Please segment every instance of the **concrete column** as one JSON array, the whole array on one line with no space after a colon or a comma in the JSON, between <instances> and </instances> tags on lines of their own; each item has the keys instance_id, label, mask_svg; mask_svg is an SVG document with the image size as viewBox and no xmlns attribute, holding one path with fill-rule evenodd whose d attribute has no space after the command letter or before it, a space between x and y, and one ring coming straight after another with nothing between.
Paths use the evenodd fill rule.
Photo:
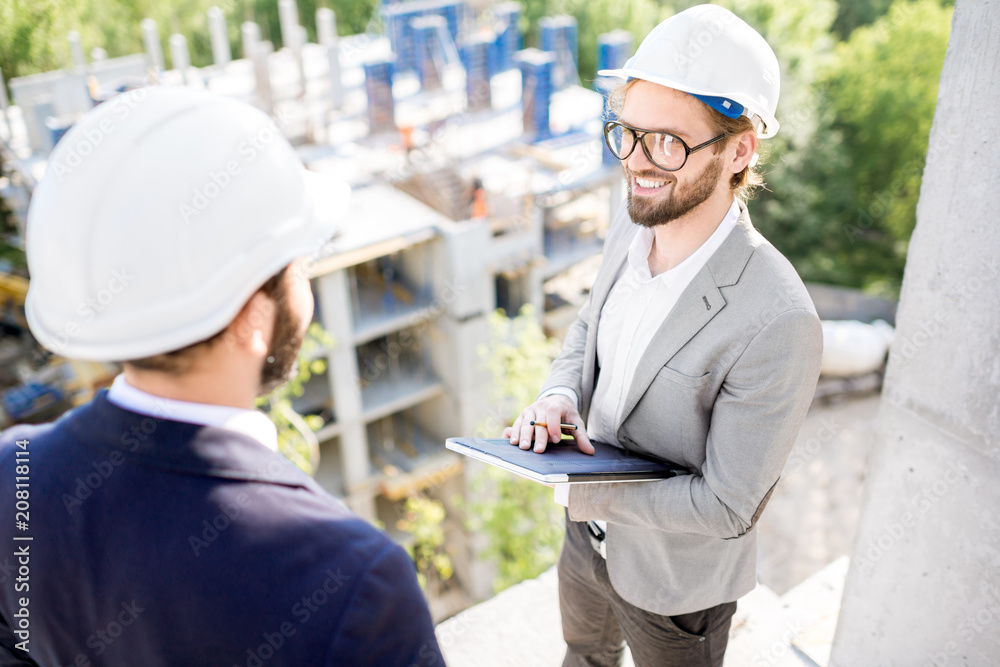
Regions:
<instances>
[{"instance_id":1,"label":"concrete column","mask_svg":"<svg viewBox=\"0 0 1000 667\"><path fill-rule=\"evenodd\" d=\"M994 136L1000 103L1000 72L995 63L1000 47L1000 3L996 0L957 0L917 211L917 224L910 243L894 340L884 385L875 447L870 456L860 523L849 570L830 664L845 667L857 665L1000 665L1000 483L1000 261L1000 227L996 223L996 193L1000 188L1000 168L988 138Z\"/></svg>"},{"instance_id":2,"label":"concrete column","mask_svg":"<svg viewBox=\"0 0 1000 667\"><path fill-rule=\"evenodd\" d=\"M169 42L173 68L181 73L186 84L188 81L187 73L190 66L190 59L187 42L185 36L177 33L170 35Z\"/></svg>"},{"instance_id":3,"label":"concrete column","mask_svg":"<svg viewBox=\"0 0 1000 667\"><path fill-rule=\"evenodd\" d=\"M258 97L263 104L263 108L269 115L273 114L273 99L269 67L269 57L273 51L273 47L270 41L256 43L252 54Z\"/></svg>"},{"instance_id":4,"label":"concrete column","mask_svg":"<svg viewBox=\"0 0 1000 667\"><path fill-rule=\"evenodd\" d=\"M319 8L316 12L317 33L319 45L327 47L336 44L337 40L337 36L336 17L334 11L328 8Z\"/></svg>"},{"instance_id":5,"label":"concrete column","mask_svg":"<svg viewBox=\"0 0 1000 667\"><path fill-rule=\"evenodd\" d=\"M0 113L3 117L4 125L6 129L6 135L9 141L12 137L12 130L10 124L7 110L9 105L9 102L6 90L6 86L2 71L0 68Z\"/></svg>"},{"instance_id":6,"label":"concrete column","mask_svg":"<svg viewBox=\"0 0 1000 667\"><path fill-rule=\"evenodd\" d=\"M366 519L374 519L376 515L374 497L367 489L371 471L365 426L361 417L363 408L356 351L353 342L353 319L347 269L342 269L319 277L316 282L323 327L336 340L336 346L328 353L330 386L337 421L340 426L341 465L347 501L355 512Z\"/></svg>"},{"instance_id":7,"label":"concrete column","mask_svg":"<svg viewBox=\"0 0 1000 667\"><path fill-rule=\"evenodd\" d=\"M339 42L336 25L336 17L333 11L327 8L319 8L316 13L318 41L320 45L326 48L328 63L328 77L330 85L330 96L333 107L337 109L341 108L343 103L343 91L341 70L339 58Z\"/></svg>"},{"instance_id":8,"label":"concrete column","mask_svg":"<svg viewBox=\"0 0 1000 667\"><path fill-rule=\"evenodd\" d=\"M231 54L225 17L223 11L218 7L213 6L208 11L208 21L214 62L216 66L224 66L230 62L231 58Z\"/></svg>"},{"instance_id":9,"label":"concrete column","mask_svg":"<svg viewBox=\"0 0 1000 667\"><path fill-rule=\"evenodd\" d=\"M260 33L259 24L248 21L241 24L241 35L243 52L244 58L249 59L253 58L257 46L260 42Z\"/></svg>"},{"instance_id":10,"label":"concrete column","mask_svg":"<svg viewBox=\"0 0 1000 667\"><path fill-rule=\"evenodd\" d=\"M78 70L83 70L86 66L86 60L82 44L80 32L74 31L70 31L67 37L69 42L71 55L74 68Z\"/></svg>"},{"instance_id":11,"label":"concrete column","mask_svg":"<svg viewBox=\"0 0 1000 667\"><path fill-rule=\"evenodd\" d=\"M298 12L295 0L279 0L279 21L283 47L296 49L299 36L296 28L299 24Z\"/></svg>"},{"instance_id":12,"label":"concrete column","mask_svg":"<svg viewBox=\"0 0 1000 667\"><path fill-rule=\"evenodd\" d=\"M163 71L164 67L164 57L159 36L157 24L155 20L147 18L141 22L141 27L148 65L157 73Z\"/></svg>"}]
</instances>

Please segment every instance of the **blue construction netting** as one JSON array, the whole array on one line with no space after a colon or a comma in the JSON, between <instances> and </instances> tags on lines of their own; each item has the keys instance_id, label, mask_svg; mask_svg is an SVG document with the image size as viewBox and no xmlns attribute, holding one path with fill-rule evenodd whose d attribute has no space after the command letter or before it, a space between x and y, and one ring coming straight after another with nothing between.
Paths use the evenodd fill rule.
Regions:
<instances>
[{"instance_id":1,"label":"blue construction netting","mask_svg":"<svg viewBox=\"0 0 1000 667\"><path fill-rule=\"evenodd\" d=\"M409 2L402 2L383 5L381 11L387 37L389 38L392 50L396 56L395 67L398 72L415 70L418 65L416 43L412 20L424 16L442 16L447 24L447 31L452 43L457 43L466 8L465 3L457 0L416 0Z\"/></svg>"},{"instance_id":2,"label":"blue construction netting","mask_svg":"<svg viewBox=\"0 0 1000 667\"><path fill-rule=\"evenodd\" d=\"M550 52L529 48L515 54L515 60L521 69L522 81L522 104L524 133L533 141L543 140L551 135L549 120L549 108L553 87L552 83L553 73L556 63L556 55Z\"/></svg>"},{"instance_id":3,"label":"blue construction netting","mask_svg":"<svg viewBox=\"0 0 1000 667\"><path fill-rule=\"evenodd\" d=\"M556 63L553 74L553 88L558 90L570 85L576 84L578 80L578 58L577 25L576 19L567 15L540 18L538 23L541 37L541 48L545 51L555 53Z\"/></svg>"},{"instance_id":4,"label":"blue construction netting","mask_svg":"<svg viewBox=\"0 0 1000 667\"><path fill-rule=\"evenodd\" d=\"M394 64L392 55L384 58L369 61L364 64L366 93L368 97L368 117L370 134L395 129L394 108L394 102L392 94L392 84Z\"/></svg>"},{"instance_id":5,"label":"blue construction netting","mask_svg":"<svg viewBox=\"0 0 1000 667\"><path fill-rule=\"evenodd\" d=\"M491 108L490 63L491 50L495 42L495 36L491 31L479 33L466 41L462 46L461 51L462 61L466 71L467 106L470 111L486 109Z\"/></svg>"}]
</instances>

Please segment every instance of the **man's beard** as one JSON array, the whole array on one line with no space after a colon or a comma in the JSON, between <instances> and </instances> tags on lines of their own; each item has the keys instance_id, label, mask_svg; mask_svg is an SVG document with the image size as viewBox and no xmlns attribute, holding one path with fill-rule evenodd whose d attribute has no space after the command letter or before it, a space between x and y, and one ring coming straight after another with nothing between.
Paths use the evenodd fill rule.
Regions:
<instances>
[{"instance_id":1,"label":"man's beard","mask_svg":"<svg viewBox=\"0 0 1000 667\"><path fill-rule=\"evenodd\" d=\"M276 309L272 340L268 350L268 355L261 370L258 396L264 396L291 379L297 370L297 357L305 337L300 332L300 327L288 304L287 295L283 289L276 300Z\"/></svg>"},{"instance_id":2,"label":"man's beard","mask_svg":"<svg viewBox=\"0 0 1000 667\"><path fill-rule=\"evenodd\" d=\"M642 174L627 172L628 193L627 204L629 216L634 223L647 227L653 227L667 223L685 215L706 201L713 194L722 170L722 159L713 159L684 191L678 191L677 186L678 182L675 178L672 186L673 190L668 197L656 199L652 198L639 198L633 195L631 176L648 177ZM649 179L658 180L663 176L654 173Z\"/></svg>"}]
</instances>

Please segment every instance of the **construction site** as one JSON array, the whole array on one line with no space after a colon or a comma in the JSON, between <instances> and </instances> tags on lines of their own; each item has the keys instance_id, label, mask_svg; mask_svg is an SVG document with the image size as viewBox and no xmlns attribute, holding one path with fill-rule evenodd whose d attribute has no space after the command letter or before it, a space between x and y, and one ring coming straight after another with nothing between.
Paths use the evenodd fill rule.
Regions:
<instances>
[{"instance_id":1,"label":"construction site","mask_svg":"<svg viewBox=\"0 0 1000 667\"><path fill-rule=\"evenodd\" d=\"M73 61L60 70L13 79L0 86L1 200L14 227L13 244L22 244L31 191L45 173L52 148L83 113L117 94L140 103L147 86L191 86L230 96L266 111L309 169L338 177L352 186L349 210L338 231L311 259L314 318L334 341L309 354L326 362L323 372L311 374L292 406L319 423L317 481L362 517L379 525L403 545L415 538L398 526L409 498L418 493L445 505L444 542L455 575L429 581L426 592L436 621L492 596L496 568L482 557L484 539L469 530L463 516L480 465L445 449L444 439L457 434L500 435L504 419L490 399L491 378L481 350L490 339L489 317L498 309L515 316L527 304L546 334L561 340L587 296L599 266L605 231L625 195L621 168L602 140L602 124L610 117L608 81L579 79L577 25L571 16L544 17L538 23L539 44L524 49L522 5L509 1L478 12L455 0L419 0L381 5L368 33L339 36L333 11L316 11L317 43L307 41L294 0L279 0L282 47L263 39L256 23L242 23L240 53L233 54L222 11L208 12L214 65L192 68L185 35L169 35L167 57L155 21L141 22L145 52L109 60L98 44L86 55L78 33L67 35ZM42 349L31 336L22 311L29 278L8 264L0 266L3 336L0 340L0 424L50 421L111 383L119 367L61 358ZM816 404L878 392L895 319L895 303L841 288L810 284L808 288L825 326L825 350ZM620 67L634 50L631 33L618 29L597 38L598 69ZM795 539L781 539L762 559L780 579ZM83 157L96 147L83 140L73 151ZM102 308L100 292L91 307Z\"/></svg>"},{"instance_id":2,"label":"construction site","mask_svg":"<svg viewBox=\"0 0 1000 667\"><path fill-rule=\"evenodd\" d=\"M141 23L145 52L110 59L100 44L82 45L79 33L67 34L72 60L59 70L13 79L0 86L3 169L0 192L22 247L28 203L54 145L83 113L113 96L127 93L139 101L146 86L191 86L233 97L266 110L310 170L335 175L352 186L351 208L337 235L313 258L314 316L336 343L316 353L328 361L326 372L311 377L294 405L299 414L320 416L318 481L362 517L380 524L402 543L411 537L395 527L407 496L418 490L447 504L464 495L471 472L443 444L446 436L480 430L492 419L486 388L490 382L477 347L488 339L488 315L499 307L512 316L529 303L548 334L561 338L586 296L597 267L607 223L623 198L621 171L600 136L608 102L598 83L580 82L577 72L577 25L571 16L542 18L537 48L523 48L522 5L506 2L478 12L456 0L419 0L381 5L369 34L340 36L331 9L316 13L317 43L308 42L294 0L279 0L282 47L261 39L257 23L242 23L240 53L233 53L222 12L214 8L208 15L214 65L191 67L186 35L174 34L161 41L161 28L150 19ZM3 424L49 421L111 382L118 367L64 359L43 351L30 335L22 312L28 281L8 264L2 267L3 332L0 354ZM445 617L492 593L491 567L477 558L462 523L448 518L444 526L456 575L429 594L435 618ZM619 67L632 52L632 35L617 30L599 37L600 67ZM82 144L75 149L83 156L95 147Z\"/></svg>"}]
</instances>

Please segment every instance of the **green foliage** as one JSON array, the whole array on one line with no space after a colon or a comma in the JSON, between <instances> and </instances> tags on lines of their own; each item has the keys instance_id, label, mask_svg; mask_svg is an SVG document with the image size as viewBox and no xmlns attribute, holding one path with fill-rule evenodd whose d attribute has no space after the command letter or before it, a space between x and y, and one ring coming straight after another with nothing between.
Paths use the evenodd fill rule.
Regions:
<instances>
[{"instance_id":1,"label":"green foliage","mask_svg":"<svg viewBox=\"0 0 1000 667\"><path fill-rule=\"evenodd\" d=\"M561 507L553 502L551 488L487 465L470 486L473 496L480 499L471 503L469 517L470 529L487 537L488 545L483 555L497 563L498 573L494 588L498 592L525 579L537 576L556 562L562 541L564 515ZM530 305L525 305L517 317L508 318L501 309L490 315L489 344L480 346L478 352L487 365L492 377L491 403L498 411L495 423L510 424L523 407L533 402L545 379L552 361L558 353L559 342L545 336Z\"/></svg>"},{"instance_id":2,"label":"green foliage","mask_svg":"<svg viewBox=\"0 0 1000 667\"><path fill-rule=\"evenodd\" d=\"M435 580L442 581L450 579L453 574L452 562L445 548L445 535L443 525L446 513L443 503L420 494L416 494L406 499L405 503L404 516L397 521L397 528L412 534L414 539L406 548L415 564L419 583L426 590L429 582Z\"/></svg>"},{"instance_id":3,"label":"green foliage","mask_svg":"<svg viewBox=\"0 0 1000 667\"><path fill-rule=\"evenodd\" d=\"M213 63L208 29L207 10L214 5L225 12L232 54L238 58L242 53L240 26L246 20L260 23L262 38L281 46L280 26L277 0L172 0L168 2L144 0L5 0L0 5L0 66L6 79L66 67L71 63L67 35L70 30L80 31L86 54L96 47L104 48L111 57L144 52L140 23L147 17L157 21L164 52L169 64L168 38L171 33L181 33L187 38L193 66L205 66ZM315 14L317 7L328 6L336 12L339 33L343 35L359 34L366 31L376 5L375 0L297 0L300 20L312 41L316 39Z\"/></svg>"},{"instance_id":4,"label":"green foliage","mask_svg":"<svg viewBox=\"0 0 1000 667\"><path fill-rule=\"evenodd\" d=\"M306 384L313 374L325 373L327 361L323 358L316 358L317 351L331 348L335 340L316 322L310 324L298 358L298 373L295 377L266 396L257 399L257 406L265 411L277 427L279 451L308 474L314 475L319 462L319 451L318 442L314 433L323 426L322 419L315 415L299 415L292 406L292 399L302 395Z\"/></svg>"},{"instance_id":5,"label":"green foliage","mask_svg":"<svg viewBox=\"0 0 1000 667\"><path fill-rule=\"evenodd\" d=\"M848 243L836 260L839 268L855 277L864 287L888 283L893 291L898 290L908 243L915 224L916 207L936 102L939 80L949 36L952 10L933 0L896 0L888 13L869 26L855 30L848 41L837 46L832 64L821 79L822 93L833 114L831 130L844 138L840 149L848 165L838 176L850 193L833 213L839 218Z\"/></svg>"},{"instance_id":6,"label":"green foliage","mask_svg":"<svg viewBox=\"0 0 1000 667\"><path fill-rule=\"evenodd\" d=\"M538 321L532 305L526 303L516 317L508 318L503 310L499 309L489 315L489 343L478 346L477 353L485 363L492 379L490 400L507 424L517 415L523 407L533 402L548 374L550 363L558 353L560 345L557 340L546 337Z\"/></svg>"},{"instance_id":7,"label":"green foliage","mask_svg":"<svg viewBox=\"0 0 1000 667\"><path fill-rule=\"evenodd\" d=\"M837 16L832 28L833 32L842 40L846 40L856 28L871 24L886 13L893 0L839 0Z\"/></svg>"},{"instance_id":8,"label":"green foliage","mask_svg":"<svg viewBox=\"0 0 1000 667\"><path fill-rule=\"evenodd\" d=\"M490 500L472 503L470 518L471 529L488 537L488 545L482 557L496 561L498 569L493 591L499 592L526 579L537 577L556 562L563 539L564 527L564 509L553 501L551 488L514 475L492 466L486 466L471 484L471 491L476 494L486 494Z\"/></svg>"},{"instance_id":9,"label":"green foliage","mask_svg":"<svg viewBox=\"0 0 1000 667\"><path fill-rule=\"evenodd\" d=\"M636 47L648 31L660 21L673 13L669 6L655 0L523 0L524 10L522 25L525 37L524 42L526 46L540 46L541 42L537 27L538 18L566 13L576 18L578 26L579 62L578 68L581 81L585 86L596 77L597 54L596 48L598 34L621 28L632 32Z\"/></svg>"}]
</instances>

